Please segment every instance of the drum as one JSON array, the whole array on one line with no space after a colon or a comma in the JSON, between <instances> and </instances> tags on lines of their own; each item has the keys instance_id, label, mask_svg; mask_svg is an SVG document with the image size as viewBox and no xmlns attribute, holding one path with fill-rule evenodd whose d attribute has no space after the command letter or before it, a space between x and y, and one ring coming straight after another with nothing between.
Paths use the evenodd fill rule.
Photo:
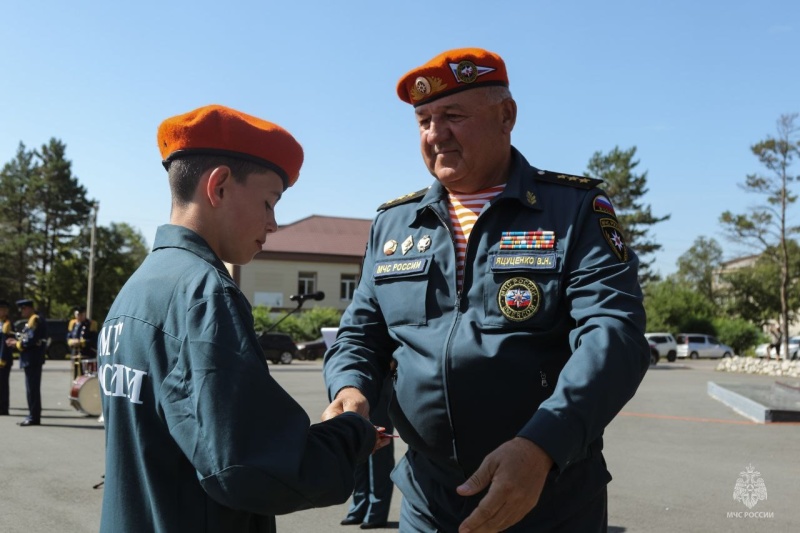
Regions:
<instances>
[{"instance_id":1,"label":"drum","mask_svg":"<svg viewBox=\"0 0 800 533\"><path fill-rule=\"evenodd\" d=\"M89 416L99 416L102 412L102 408L99 383L96 375L84 374L73 381L69 398L72 406L77 410Z\"/></svg>"},{"instance_id":2,"label":"drum","mask_svg":"<svg viewBox=\"0 0 800 533\"><path fill-rule=\"evenodd\" d=\"M97 375L97 358L89 358L87 359L81 359L80 363L81 363L82 374L87 375Z\"/></svg>"}]
</instances>

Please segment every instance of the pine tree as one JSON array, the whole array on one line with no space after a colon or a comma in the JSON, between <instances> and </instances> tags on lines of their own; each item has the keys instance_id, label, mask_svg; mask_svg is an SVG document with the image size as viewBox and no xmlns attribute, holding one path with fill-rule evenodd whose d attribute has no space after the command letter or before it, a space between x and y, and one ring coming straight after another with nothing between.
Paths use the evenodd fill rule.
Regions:
<instances>
[{"instance_id":1,"label":"pine tree","mask_svg":"<svg viewBox=\"0 0 800 533\"><path fill-rule=\"evenodd\" d=\"M654 259L646 260L646 258L663 247L649 236L650 227L658 223L669 219L670 215L659 217L653 216L650 204L645 204L642 200L647 192L647 171L637 175L634 171L639 164L639 160L634 160L636 150L635 146L627 150L621 150L617 146L606 155L598 151L594 153L588 164L587 175L604 181L601 187L605 190L613 204L627 244L638 256L640 260L639 279L642 284L657 280L658 276L650 270Z\"/></svg>"},{"instance_id":2,"label":"pine tree","mask_svg":"<svg viewBox=\"0 0 800 533\"><path fill-rule=\"evenodd\" d=\"M789 242L791 236L800 233L799 227L789 225L788 208L797 201L797 195L791 192L790 187L800 177L790 171L796 159L800 158L800 126L796 125L798 113L782 115L777 122L777 137L770 136L752 146L751 150L761 164L769 170L768 174L751 174L746 176L746 180L742 187L746 192L766 197L766 204L755 206L746 214L736 214L726 211L721 215L720 220L729 236L738 242L748 244L762 254L774 246L779 253L765 255L775 258L780 270L779 294L781 307L780 320L785 353L788 353L789 295L791 279L790 271Z\"/></svg>"}]
</instances>

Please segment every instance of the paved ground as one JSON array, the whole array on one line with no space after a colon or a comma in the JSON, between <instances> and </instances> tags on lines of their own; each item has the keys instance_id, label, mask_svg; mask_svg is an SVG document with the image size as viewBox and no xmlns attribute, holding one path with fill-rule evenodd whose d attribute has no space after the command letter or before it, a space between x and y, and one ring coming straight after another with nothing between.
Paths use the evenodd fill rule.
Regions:
<instances>
[{"instance_id":1,"label":"paved ground","mask_svg":"<svg viewBox=\"0 0 800 533\"><path fill-rule=\"evenodd\" d=\"M695 361L660 365L650 370L638 394L608 428L606 436L606 457L614 479L609 488L610 528L611 532L727 532L732 531L779 532L800 531L800 507L797 502L800 473L800 424L766 425L753 424L706 394L707 382L730 383L771 383L775 378L717 373L711 361ZM92 489L104 473L104 431L94 417L83 416L69 405L70 378L68 362L47 362L43 376L44 426L25 428L15 426L25 416L24 375L16 366L12 373L11 417L0 417L0 533L60 532L95 532L98 528L102 488ZM316 420L326 404L318 362L296 362L289 366L270 366L272 372ZM350 532L361 530L337 525L347 510L344 505L278 517L279 531L297 533L331 530ZM769 497L750 509L732 498L736 481L749 464L760 473ZM396 530L400 498L396 492L390 516L390 529ZM404 452L402 442L396 454Z\"/></svg>"}]
</instances>

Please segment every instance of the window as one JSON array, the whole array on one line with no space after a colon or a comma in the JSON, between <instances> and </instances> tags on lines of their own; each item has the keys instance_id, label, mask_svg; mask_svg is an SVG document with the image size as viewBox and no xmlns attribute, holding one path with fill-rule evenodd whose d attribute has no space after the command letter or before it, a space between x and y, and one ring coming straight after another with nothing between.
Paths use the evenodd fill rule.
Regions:
<instances>
[{"instance_id":1,"label":"window","mask_svg":"<svg viewBox=\"0 0 800 533\"><path fill-rule=\"evenodd\" d=\"M317 276L316 273L310 272L300 272L298 276L298 294L306 294L311 293L316 291L316 280Z\"/></svg>"},{"instance_id":2,"label":"window","mask_svg":"<svg viewBox=\"0 0 800 533\"><path fill-rule=\"evenodd\" d=\"M354 292L357 285L357 276L354 274L341 274L340 291L340 299L343 301L352 301Z\"/></svg>"}]
</instances>

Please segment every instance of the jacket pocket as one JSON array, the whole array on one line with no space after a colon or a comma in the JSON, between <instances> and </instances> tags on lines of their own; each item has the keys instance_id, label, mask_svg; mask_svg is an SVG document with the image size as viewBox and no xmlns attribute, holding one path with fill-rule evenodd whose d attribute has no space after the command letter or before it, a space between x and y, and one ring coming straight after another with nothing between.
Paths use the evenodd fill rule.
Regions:
<instances>
[{"instance_id":1,"label":"jacket pocket","mask_svg":"<svg viewBox=\"0 0 800 533\"><path fill-rule=\"evenodd\" d=\"M372 273L376 294L387 325L390 327L408 325L418 326L427 324L426 303L429 278L428 274L433 257L419 257L411 259L384 260L376 262Z\"/></svg>"},{"instance_id":2,"label":"jacket pocket","mask_svg":"<svg viewBox=\"0 0 800 533\"><path fill-rule=\"evenodd\" d=\"M561 299L561 272L563 260L555 250L545 253L513 254L491 254L484 278L484 298L485 326L494 327L546 330L555 324L558 318L558 310Z\"/></svg>"}]
</instances>

